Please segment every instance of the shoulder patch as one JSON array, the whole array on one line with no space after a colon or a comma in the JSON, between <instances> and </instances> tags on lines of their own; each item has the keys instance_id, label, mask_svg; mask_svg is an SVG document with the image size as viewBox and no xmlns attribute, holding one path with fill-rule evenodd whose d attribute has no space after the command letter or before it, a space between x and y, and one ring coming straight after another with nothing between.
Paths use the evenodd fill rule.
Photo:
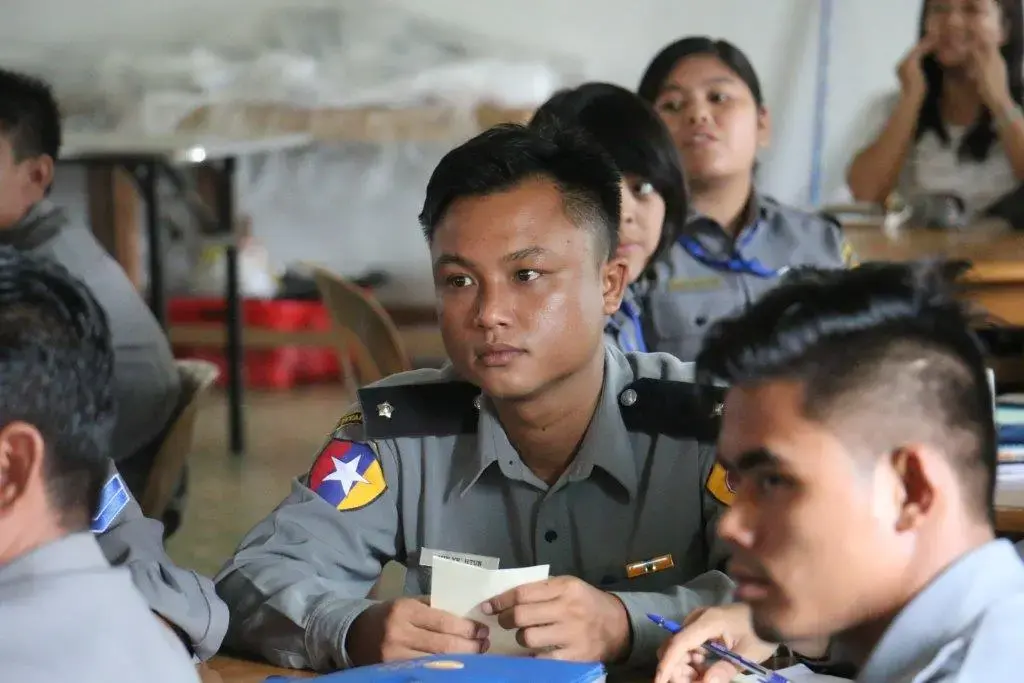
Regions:
<instances>
[{"instance_id":1,"label":"shoulder patch","mask_svg":"<svg viewBox=\"0 0 1024 683\"><path fill-rule=\"evenodd\" d=\"M129 503L131 498L128 488L120 474L114 474L106 483L101 490L99 502L96 512L91 521L91 531L96 534L101 534L107 531Z\"/></svg>"},{"instance_id":2,"label":"shoulder patch","mask_svg":"<svg viewBox=\"0 0 1024 683\"><path fill-rule=\"evenodd\" d=\"M407 437L445 436L476 432L478 421L478 411L475 402L480 393L479 388L467 382L444 382L374 387L367 387L358 392L359 402L363 409L366 437L373 439L383 439Z\"/></svg>"},{"instance_id":3,"label":"shoulder patch","mask_svg":"<svg viewBox=\"0 0 1024 683\"><path fill-rule=\"evenodd\" d=\"M844 238L841 247L841 258L844 265L848 268L854 268L859 265L859 261L853 248L849 240Z\"/></svg>"},{"instance_id":4,"label":"shoulder patch","mask_svg":"<svg viewBox=\"0 0 1024 683\"><path fill-rule=\"evenodd\" d=\"M387 489L383 469L374 448L369 443L332 439L323 447L309 474L308 485L310 489L340 511L356 510L366 506L378 499Z\"/></svg>"},{"instance_id":5,"label":"shoulder patch","mask_svg":"<svg viewBox=\"0 0 1024 683\"><path fill-rule=\"evenodd\" d=\"M631 431L665 435L677 438L695 439L704 442L713 442L717 440L721 417L721 408L726 390L721 387L678 381L648 378L642 378L633 382L620 393L619 402L626 427Z\"/></svg>"},{"instance_id":6,"label":"shoulder patch","mask_svg":"<svg viewBox=\"0 0 1024 683\"><path fill-rule=\"evenodd\" d=\"M343 427L355 424L362 424L363 420L362 411L353 411L341 417L335 426L333 431L335 432Z\"/></svg>"},{"instance_id":7,"label":"shoulder patch","mask_svg":"<svg viewBox=\"0 0 1024 683\"><path fill-rule=\"evenodd\" d=\"M722 465L715 463L706 482L706 489L713 497L721 503L727 506L731 505L735 496L735 490L730 480L729 474Z\"/></svg>"}]
</instances>

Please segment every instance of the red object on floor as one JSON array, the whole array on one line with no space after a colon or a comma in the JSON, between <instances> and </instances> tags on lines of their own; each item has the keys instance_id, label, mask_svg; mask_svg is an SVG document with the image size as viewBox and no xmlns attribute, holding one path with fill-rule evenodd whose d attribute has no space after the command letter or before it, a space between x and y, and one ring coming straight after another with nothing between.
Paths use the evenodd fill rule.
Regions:
<instances>
[{"instance_id":1,"label":"red object on floor","mask_svg":"<svg viewBox=\"0 0 1024 683\"><path fill-rule=\"evenodd\" d=\"M301 384L338 381L341 377L340 365L334 347L285 346L273 349L252 349L244 351L244 382L247 387L266 389L288 389ZM244 327L270 329L281 331L327 330L331 328L330 317L324 305L318 301L249 299L242 302ZM203 325L224 326L226 303L222 298L182 298L171 298L168 308L168 318L171 325ZM227 363L223 347L174 345L174 357L202 359L216 364L221 370L217 385L224 386L227 380Z\"/></svg>"}]
</instances>

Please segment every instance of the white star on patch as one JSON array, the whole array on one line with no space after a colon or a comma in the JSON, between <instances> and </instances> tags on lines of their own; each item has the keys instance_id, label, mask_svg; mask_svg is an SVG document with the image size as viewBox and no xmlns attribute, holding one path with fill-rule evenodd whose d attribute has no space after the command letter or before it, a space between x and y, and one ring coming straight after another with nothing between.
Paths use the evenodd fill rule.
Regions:
<instances>
[{"instance_id":1,"label":"white star on patch","mask_svg":"<svg viewBox=\"0 0 1024 683\"><path fill-rule=\"evenodd\" d=\"M359 459L358 457L346 462L332 456L332 459L335 470L324 478L323 482L332 481L336 481L340 483L344 495L346 496L357 483L370 483L362 475L358 473Z\"/></svg>"}]
</instances>

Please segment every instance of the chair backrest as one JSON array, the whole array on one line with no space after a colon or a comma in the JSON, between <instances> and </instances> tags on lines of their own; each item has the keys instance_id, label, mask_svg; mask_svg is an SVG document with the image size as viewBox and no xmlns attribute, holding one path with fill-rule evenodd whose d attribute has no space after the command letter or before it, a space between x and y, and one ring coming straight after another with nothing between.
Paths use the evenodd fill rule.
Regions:
<instances>
[{"instance_id":1,"label":"chair backrest","mask_svg":"<svg viewBox=\"0 0 1024 683\"><path fill-rule=\"evenodd\" d=\"M219 374L217 366L210 362L199 360L177 360L176 364L181 382L181 392L176 413L165 434L155 458L143 493L139 502L145 516L158 520L162 518L176 490L192 444L199 399L216 380Z\"/></svg>"},{"instance_id":2,"label":"chair backrest","mask_svg":"<svg viewBox=\"0 0 1024 683\"><path fill-rule=\"evenodd\" d=\"M360 386L367 384L389 375L409 370L412 366L397 329L390 317L379 303L360 289L328 270L317 267L314 271L314 278L322 298L330 313L337 335L337 345L339 356L347 381L351 378L353 361Z\"/></svg>"}]
</instances>

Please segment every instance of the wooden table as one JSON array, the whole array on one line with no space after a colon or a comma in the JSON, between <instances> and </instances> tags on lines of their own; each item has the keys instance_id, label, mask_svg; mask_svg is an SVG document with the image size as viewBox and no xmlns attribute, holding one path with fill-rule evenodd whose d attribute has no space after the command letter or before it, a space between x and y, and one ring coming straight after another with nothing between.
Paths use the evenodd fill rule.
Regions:
<instances>
[{"instance_id":1,"label":"wooden table","mask_svg":"<svg viewBox=\"0 0 1024 683\"><path fill-rule=\"evenodd\" d=\"M963 230L947 231L908 227L902 229L894 236L886 235L878 224L852 223L843 225L845 235L861 261L903 261L932 257L967 260L973 265L963 279L966 298L984 308L996 319L1012 326L1024 326L1024 233L1017 233L995 224L979 224Z\"/></svg>"},{"instance_id":2,"label":"wooden table","mask_svg":"<svg viewBox=\"0 0 1024 683\"><path fill-rule=\"evenodd\" d=\"M996 528L1000 533L1019 535L1024 533L1024 481L1020 480L997 483L996 498Z\"/></svg>"}]
</instances>

